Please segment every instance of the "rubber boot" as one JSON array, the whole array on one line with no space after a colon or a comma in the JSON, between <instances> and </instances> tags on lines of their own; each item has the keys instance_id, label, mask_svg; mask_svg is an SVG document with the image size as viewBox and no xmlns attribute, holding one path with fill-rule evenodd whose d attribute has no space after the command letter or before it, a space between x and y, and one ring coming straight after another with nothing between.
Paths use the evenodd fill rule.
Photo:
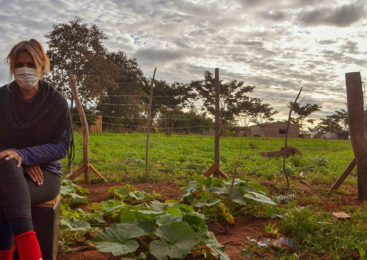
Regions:
<instances>
[{"instance_id":1,"label":"rubber boot","mask_svg":"<svg viewBox=\"0 0 367 260\"><path fill-rule=\"evenodd\" d=\"M15 241L19 257L20 260L38 260L42 259L42 256L38 240L34 231L29 231L24 233L23 233L15 237Z\"/></svg>"},{"instance_id":2,"label":"rubber boot","mask_svg":"<svg viewBox=\"0 0 367 260\"><path fill-rule=\"evenodd\" d=\"M6 250L0 250L0 260L12 260L13 258L13 253L15 249L15 245L12 249Z\"/></svg>"}]
</instances>

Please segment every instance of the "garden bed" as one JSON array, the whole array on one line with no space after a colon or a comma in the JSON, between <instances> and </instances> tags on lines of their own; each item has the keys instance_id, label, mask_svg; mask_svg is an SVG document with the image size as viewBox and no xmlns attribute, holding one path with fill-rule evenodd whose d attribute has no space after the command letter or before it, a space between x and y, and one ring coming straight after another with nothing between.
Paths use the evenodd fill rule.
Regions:
<instances>
[{"instance_id":1,"label":"garden bed","mask_svg":"<svg viewBox=\"0 0 367 260\"><path fill-rule=\"evenodd\" d=\"M249 237L250 239L260 240L268 235L264 231L266 227L278 221L268 218L258 218L251 216L236 216L234 224L229 224L224 221L213 221L208 223L209 230L213 232L218 241L226 247L225 252L229 255L231 259L246 259L241 256L241 250L247 246ZM361 207L362 203L357 200L357 188L349 185L343 185L342 188L328 199L325 196L328 186L321 183L308 183L301 180L294 180L292 184L293 190L295 191L297 204L303 206L311 206L325 212L343 211L348 209ZM179 199L184 192L179 186L169 182L162 183L134 183L135 189L150 193L154 191L159 193L162 196L158 199L163 202L167 200ZM115 257L110 253L101 253L91 246L81 244L71 248L72 252L58 254L57 259L121 259L121 257ZM89 203L97 202L97 203L111 199L108 190L112 187L118 187L122 185L121 183L103 183L89 184L77 183L89 191L88 196ZM269 181L263 181L261 184L268 188L273 195L278 195L284 193L284 185L278 182L277 185ZM259 249L258 251L254 250L252 258L260 258L271 255L268 250ZM87 210L88 204L81 204L77 207Z\"/></svg>"}]
</instances>

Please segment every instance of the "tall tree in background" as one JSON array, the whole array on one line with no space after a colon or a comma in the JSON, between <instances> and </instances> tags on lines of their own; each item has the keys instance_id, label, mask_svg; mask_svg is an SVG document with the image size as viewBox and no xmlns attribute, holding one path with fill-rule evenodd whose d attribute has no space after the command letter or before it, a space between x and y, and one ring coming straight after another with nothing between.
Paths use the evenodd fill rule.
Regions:
<instances>
[{"instance_id":1,"label":"tall tree in background","mask_svg":"<svg viewBox=\"0 0 367 260\"><path fill-rule=\"evenodd\" d=\"M109 79L112 64L106 58L106 50L102 44L102 40L107 39L101 30L95 25L89 27L81 22L81 18L76 18L68 23L61 23L53 26L53 30L44 36L48 39L48 49L47 53L50 59L51 65L51 72L49 79L61 93L71 100L72 98L69 86L69 75L72 74L76 75L78 80L78 90L83 104L96 98L103 92L103 88L107 85L111 83Z\"/></svg>"},{"instance_id":2,"label":"tall tree in background","mask_svg":"<svg viewBox=\"0 0 367 260\"><path fill-rule=\"evenodd\" d=\"M146 122L145 114L147 109L144 99L146 94L144 90L150 84L144 76L136 60L128 58L124 52L120 51L113 53L108 53L107 56L108 61L111 65L112 70L109 71L110 75L111 83L104 88L104 93L98 98L97 105L97 110L101 112L104 116L105 128L125 128L136 129ZM118 127L113 127L115 125Z\"/></svg>"},{"instance_id":3,"label":"tall tree in background","mask_svg":"<svg viewBox=\"0 0 367 260\"><path fill-rule=\"evenodd\" d=\"M252 98L253 104L253 105L252 109L247 110L241 113L240 113L239 117L242 119L246 126L248 126L250 122L251 123L255 123L257 124L261 122L262 120L273 121L273 120L272 116L278 112L273 109L270 105L271 104L262 103L261 99L257 98Z\"/></svg>"},{"instance_id":4,"label":"tall tree in background","mask_svg":"<svg viewBox=\"0 0 367 260\"><path fill-rule=\"evenodd\" d=\"M347 133L348 129L347 112L345 109L341 109L340 111L336 111L332 114L320 119L321 120L315 128L310 130L316 134L321 134L329 132L330 133Z\"/></svg>"},{"instance_id":5,"label":"tall tree in background","mask_svg":"<svg viewBox=\"0 0 367 260\"><path fill-rule=\"evenodd\" d=\"M183 124L178 123L177 121L187 120L187 116L182 110L187 107L191 104L190 100L191 100L196 96L191 90L190 86L180 83L174 83L170 84L162 80L156 80L154 86L154 95L152 111L152 118L156 117L159 121L158 120L160 126L165 129L166 135L170 135L173 127L178 127L179 124L182 127ZM146 92L149 93L149 88L146 88Z\"/></svg>"},{"instance_id":6,"label":"tall tree in background","mask_svg":"<svg viewBox=\"0 0 367 260\"><path fill-rule=\"evenodd\" d=\"M191 107L189 111L187 112L181 110L175 111L174 118L168 118L158 117L157 120L159 126L164 126L167 135L171 135L172 131L182 133L187 133L185 134L191 133L202 134L206 131L212 129L213 125L213 119L206 117L206 115L197 111L195 107Z\"/></svg>"},{"instance_id":7,"label":"tall tree in background","mask_svg":"<svg viewBox=\"0 0 367 260\"><path fill-rule=\"evenodd\" d=\"M267 104L262 103L261 99L249 97L247 94L253 92L255 86L247 86L241 81L232 80L226 83L220 82L220 109L221 121L224 131L232 125L235 125L238 116L249 116L253 118L256 118L260 116L266 119L270 119L277 112ZM198 81L193 81L189 84L198 94L196 99L199 99L203 101L203 105L206 111L208 111L211 115L215 116L215 99L214 80L212 73L206 71L204 75L204 80Z\"/></svg>"},{"instance_id":8,"label":"tall tree in background","mask_svg":"<svg viewBox=\"0 0 367 260\"><path fill-rule=\"evenodd\" d=\"M301 133L303 133L303 124L304 120L308 117L313 113L320 110L322 108L320 105L314 104L308 104L301 106L298 102L294 104L294 107L293 104L293 102L290 102L289 106L291 109L292 105L293 107L293 111L298 115L296 118L293 118L291 119L292 123L297 124L299 125L301 129ZM312 119L311 121L307 121L310 123L313 123Z\"/></svg>"}]
</instances>

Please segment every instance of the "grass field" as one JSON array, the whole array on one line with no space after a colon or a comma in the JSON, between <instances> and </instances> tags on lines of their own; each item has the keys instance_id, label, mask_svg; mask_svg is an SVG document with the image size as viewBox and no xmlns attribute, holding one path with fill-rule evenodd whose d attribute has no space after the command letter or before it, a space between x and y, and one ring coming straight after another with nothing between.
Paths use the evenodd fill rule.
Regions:
<instances>
[{"instance_id":1,"label":"grass field","mask_svg":"<svg viewBox=\"0 0 367 260\"><path fill-rule=\"evenodd\" d=\"M166 136L162 134L152 134L150 139L149 164L149 175L151 180L159 181L163 179L172 178L178 180L189 180L195 175L201 175L212 165L214 158L214 137L199 135L180 135ZM109 179L116 181L129 179L138 181L143 178L145 171L145 160L146 134L142 133L125 134L103 133L103 134L90 134L90 162ZM299 174L302 170L310 180L330 182L330 178L334 180L353 159L353 151L349 140L297 139L288 139L288 145L297 147L304 155L287 158L286 168L290 176ZM221 169L228 174L232 174L236 164L238 168L239 176L243 178L258 178L271 179L278 175L282 174L282 159L272 159L261 157L260 152L279 150L284 144L284 139L277 138L221 137L220 151ZM76 157L72 167L75 170L82 161L82 138L81 134L75 134Z\"/></svg>"}]
</instances>

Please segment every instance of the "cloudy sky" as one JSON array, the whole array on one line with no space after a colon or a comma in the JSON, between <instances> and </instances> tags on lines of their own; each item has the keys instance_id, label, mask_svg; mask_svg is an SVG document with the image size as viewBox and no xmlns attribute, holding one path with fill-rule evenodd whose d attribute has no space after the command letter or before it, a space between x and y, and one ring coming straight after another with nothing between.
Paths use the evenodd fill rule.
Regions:
<instances>
[{"instance_id":1,"label":"cloudy sky","mask_svg":"<svg viewBox=\"0 0 367 260\"><path fill-rule=\"evenodd\" d=\"M319 118L346 107L345 82L344 73L360 70L363 80L367 78L367 21L365 0L188 0L171 1L167 0L85 0L81 1L69 0L22 0L0 0L0 46L1 60L4 60L13 45L24 39L35 38L40 40L47 50L47 39L43 36L52 30L53 24L66 23L77 16L81 17L84 23L97 25L108 37L103 44L111 51L123 50L129 57L136 58L146 76L151 77L154 67L157 67L157 78L171 82L177 81L181 82L202 79L205 70L214 71L215 66L219 68L221 80L236 79L256 86L254 95L271 104L280 112L278 119L284 118L287 113L287 104L294 99L300 87L304 88L301 98L301 103L316 103L322 105L322 111L314 114L313 118ZM5 62L0 62L0 83L8 83L8 69Z\"/></svg>"}]
</instances>

